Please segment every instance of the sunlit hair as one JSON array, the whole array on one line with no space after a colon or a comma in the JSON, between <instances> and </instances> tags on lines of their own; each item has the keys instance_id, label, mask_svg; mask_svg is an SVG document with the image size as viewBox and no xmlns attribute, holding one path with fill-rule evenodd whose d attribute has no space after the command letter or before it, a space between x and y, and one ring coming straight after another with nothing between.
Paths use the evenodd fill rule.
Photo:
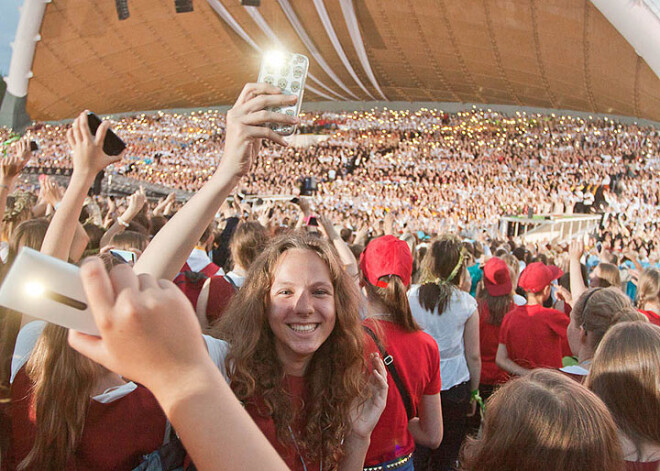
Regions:
<instances>
[{"instance_id":1,"label":"sunlit hair","mask_svg":"<svg viewBox=\"0 0 660 471\"><path fill-rule=\"evenodd\" d=\"M68 461L73 455L82 436L93 387L101 375L102 367L70 348L67 341L68 329L52 324L47 324L38 340L26 365L26 372L33 384L33 396L36 418L36 433L33 447L17 469L61 470L66 468Z\"/></svg>"},{"instance_id":2,"label":"sunlit hair","mask_svg":"<svg viewBox=\"0 0 660 471\"><path fill-rule=\"evenodd\" d=\"M647 322L625 322L612 327L606 334L596 352L585 385L600 397L609 408L620 431L636 445L638 454L642 444L649 443L660 447L660 327Z\"/></svg>"},{"instance_id":3,"label":"sunlit hair","mask_svg":"<svg viewBox=\"0 0 660 471\"><path fill-rule=\"evenodd\" d=\"M364 338L359 315L359 295L356 284L344 270L333 248L323 239L303 234L289 234L273 240L250 267L244 285L233 298L227 311L212 331L214 335L229 342L232 346L226 361L233 391L242 402L255 397L262 398L268 410L263 412L272 415L279 440L284 443L291 443L289 427L293 425L294 409L291 399L284 387L285 374L275 349L274 335L268 323L267 314L269 294L277 264L283 254L289 250L308 250L319 256L328 267L333 288L336 316L335 326L329 337L314 354L304 374L310 399L305 406L304 428L296 443L306 456L323 462L326 469L334 469L343 456L342 441L350 431L349 413L353 400L364 398L366 381L365 374Z\"/></svg>"},{"instance_id":4,"label":"sunlit hair","mask_svg":"<svg viewBox=\"0 0 660 471\"><path fill-rule=\"evenodd\" d=\"M654 267L649 267L643 271L639 279L637 287L637 306L641 309L643 309L645 304L651 302L657 303L660 301L659 297L660 291L660 270Z\"/></svg>"},{"instance_id":5,"label":"sunlit hair","mask_svg":"<svg viewBox=\"0 0 660 471\"><path fill-rule=\"evenodd\" d=\"M462 242L457 236L445 234L431 244L421 264L421 280L422 284L419 289L419 300L422 307L428 311L433 311L437 308L438 313L442 314L448 302L453 290L459 288L466 261L462 261L458 267L461 256ZM456 273L452 280L447 281L455 269Z\"/></svg>"},{"instance_id":6,"label":"sunlit hair","mask_svg":"<svg viewBox=\"0 0 660 471\"><path fill-rule=\"evenodd\" d=\"M614 287L621 288L621 279L619 270L617 266L609 263L599 263L598 268L600 275L599 286L604 288L610 286Z\"/></svg>"},{"instance_id":7,"label":"sunlit hair","mask_svg":"<svg viewBox=\"0 0 660 471\"><path fill-rule=\"evenodd\" d=\"M646 321L645 316L637 311L630 300L620 289L613 287L606 288L591 288L584 292L574 304L572 313L577 325L583 328L586 333L592 333L589 337L593 349L597 348L606 332L614 325L620 322L633 321Z\"/></svg>"},{"instance_id":8,"label":"sunlit hair","mask_svg":"<svg viewBox=\"0 0 660 471\"><path fill-rule=\"evenodd\" d=\"M145 250L149 242L148 237L140 232L132 231L126 231L116 234L108 244L120 250L126 250L137 249L141 251Z\"/></svg>"},{"instance_id":9,"label":"sunlit hair","mask_svg":"<svg viewBox=\"0 0 660 471\"><path fill-rule=\"evenodd\" d=\"M40 250L42 244L50 222L45 218L36 218L24 221L16 226L12 233L9 243L8 260L8 265L10 265L18 254L21 247L25 246L36 250Z\"/></svg>"},{"instance_id":10,"label":"sunlit hair","mask_svg":"<svg viewBox=\"0 0 660 471\"><path fill-rule=\"evenodd\" d=\"M268 242L269 237L266 228L257 222L244 222L237 227L231 239L230 248L232 259L234 263L247 270L257 257L264 249Z\"/></svg>"},{"instance_id":11,"label":"sunlit hair","mask_svg":"<svg viewBox=\"0 0 660 471\"><path fill-rule=\"evenodd\" d=\"M461 453L462 471L619 471L623 469L622 455L615 425L611 415L601 400L594 394L575 381L556 371L539 368L528 375L514 379L498 390L487 402L483 434L480 439L467 439Z\"/></svg>"},{"instance_id":12,"label":"sunlit hair","mask_svg":"<svg viewBox=\"0 0 660 471\"><path fill-rule=\"evenodd\" d=\"M393 322L408 332L413 332L421 329L414 319L410 307L407 295L407 289L399 276L395 275L387 275L379 279L387 283L387 287L379 287L371 285L366 279L363 279L363 284L367 292L367 297L371 300L376 300L383 304Z\"/></svg>"},{"instance_id":13,"label":"sunlit hair","mask_svg":"<svg viewBox=\"0 0 660 471\"><path fill-rule=\"evenodd\" d=\"M14 229L21 223L30 219L32 215L32 208L34 205L36 198L34 194L26 192L18 191L8 197L7 200L5 213L2 220L2 234L3 240L7 240L11 239Z\"/></svg>"}]
</instances>

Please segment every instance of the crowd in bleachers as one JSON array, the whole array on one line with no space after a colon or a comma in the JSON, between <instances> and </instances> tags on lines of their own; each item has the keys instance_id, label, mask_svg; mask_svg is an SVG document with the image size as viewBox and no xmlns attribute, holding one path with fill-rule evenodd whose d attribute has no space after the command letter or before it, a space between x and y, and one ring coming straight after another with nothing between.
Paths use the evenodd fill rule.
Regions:
<instances>
[{"instance_id":1,"label":"crowd in bleachers","mask_svg":"<svg viewBox=\"0 0 660 471\"><path fill-rule=\"evenodd\" d=\"M304 114L300 119L260 112L265 107L294 103L275 87L251 83L226 115L216 112L142 114L119 119L112 128L128 145L122 156L107 156L101 146L109 121L93 137L84 112L72 124L35 124L24 138L6 146L0 165L3 278L23 246L80 265L80 278L100 336L87 335L4 308L0 308L0 429L2 470L131 469L458 470L657 471L660 462L660 248L657 243L659 131L609 120L472 111L450 114L431 110ZM528 243L490 230L502 215L561 214L581 211L605 214L597 230L585 238ZM150 202L141 188L128 198L87 196L97 174L102 170L195 193L185 204L171 196ZM295 124L328 137L312 147L292 147L265 123ZM73 168L66 188L45 175L33 189L20 179L25 166ZM299 195L302 176L316 177L319 191L312 198ZM28 141L35 140L41 149L31 153Z\"/></svg>"}]
</instances>

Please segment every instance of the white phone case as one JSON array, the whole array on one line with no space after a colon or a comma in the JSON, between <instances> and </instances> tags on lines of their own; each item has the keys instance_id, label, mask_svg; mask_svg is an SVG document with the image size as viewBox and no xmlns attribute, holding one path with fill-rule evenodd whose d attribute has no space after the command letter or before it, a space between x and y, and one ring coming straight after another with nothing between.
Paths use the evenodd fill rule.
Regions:
<instances>
[{"instance_id":1,"label":"white phone case","mask_svg":"<svg viewBox=\"0 0 660 471\"><path fill-rule=\"evenodd\" d=\"M268 108L272 111L289 115L290 116L297 117L300 111L309 64L309 59L305 56L300 54L282 53L278 53L274 55L278 60L272 60L273 54L264 56L261 66L258 78L258 83L266 83L277 86L286 94L290 95L292 94L297 96L297 101L295 105L282 107ZM296 125L284 125L273 123L269 127L279 134L286 136L292 135L295 131Z\"/></svg>"},{"instance_id":2,"label":"white phone case","mask_svg":"<svg viewBox=\"0 0 660 471\"><path fill-rule=\"evenodd\" d=\"M88 334L98 336L99 332L89 308L79 275L79 268L76 266L23 246L0 288L0 305L39 319Z\"/></svg>"}]
</instances>

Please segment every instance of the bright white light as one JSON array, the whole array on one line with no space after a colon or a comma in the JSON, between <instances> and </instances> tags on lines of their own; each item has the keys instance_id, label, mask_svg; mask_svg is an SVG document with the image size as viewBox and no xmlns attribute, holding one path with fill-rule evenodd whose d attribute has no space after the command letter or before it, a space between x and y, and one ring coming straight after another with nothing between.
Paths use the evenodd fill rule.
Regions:
<instances>
[{"instance_id":1,"label":"bright white light","mask_svg":"<svg viewBox=\"0 0 660 471\"><path fill-rule=\"evenodd\" d=\"M31 296L36 297L42 296L45 291L45 288L41 283L37 282L27 282L24 287L26 294L27 294Z\"/></svg>"},{"instance_id":2,"label":"bright white light","mask_svg":"<svg viewBox=\"0 0 660 471\"><path fill-rule=\"evenodd\" d=\"M275 67L279 67L285 63L286 59L284 53L281 51L273 50L265 53L264 58L265 62L269 65Z\"/></svg>"}]
</instances>

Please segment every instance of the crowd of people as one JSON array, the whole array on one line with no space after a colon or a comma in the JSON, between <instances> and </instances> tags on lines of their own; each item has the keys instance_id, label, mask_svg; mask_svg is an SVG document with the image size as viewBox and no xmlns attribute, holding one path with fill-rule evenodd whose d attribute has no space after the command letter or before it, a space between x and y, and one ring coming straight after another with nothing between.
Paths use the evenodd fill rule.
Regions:
<instances>
[{"instance_id":1,"label":"crowd of people","mask_svg":"<svg viewBox=\"0 0 660 471\"><path fill-rule=\"evenodd\" d=\"M162 113L122 118L113 128L129 145L123 156L109 156L102 152L108 121L92 136L85 112L69 125L38 125L6 147L0 166L0 213L5 277L23 246L80 266L80 278L100 336L91 336L3 308L0 317L1 466L3 470L131 469L456 470L658 471L660 464L660 270L657 245L658 187L655 180L660 132L603 120L517 114L514 118L481 109L452 115L430 110L307 114L299 119L263 110L296 102L268 84L247 84L226 117L214 111L180 115ZM503 214L560 213L575 211L603 211L603 221L592 237L530 244L496 236L487 230ZM96 175L103 170L195 192L184 205L171 196L150 202L141 188L128 198L87 197ZM296 149L264 124L274 122L330 133L321 144ZM45 175L31 192L20 179L27 165L72 168L66 189ZM316 176L320 187L315 199L297 195L301 176ZM28 141L36 139L41 149L33 154Z\"/></svg>"}]
</instances>

